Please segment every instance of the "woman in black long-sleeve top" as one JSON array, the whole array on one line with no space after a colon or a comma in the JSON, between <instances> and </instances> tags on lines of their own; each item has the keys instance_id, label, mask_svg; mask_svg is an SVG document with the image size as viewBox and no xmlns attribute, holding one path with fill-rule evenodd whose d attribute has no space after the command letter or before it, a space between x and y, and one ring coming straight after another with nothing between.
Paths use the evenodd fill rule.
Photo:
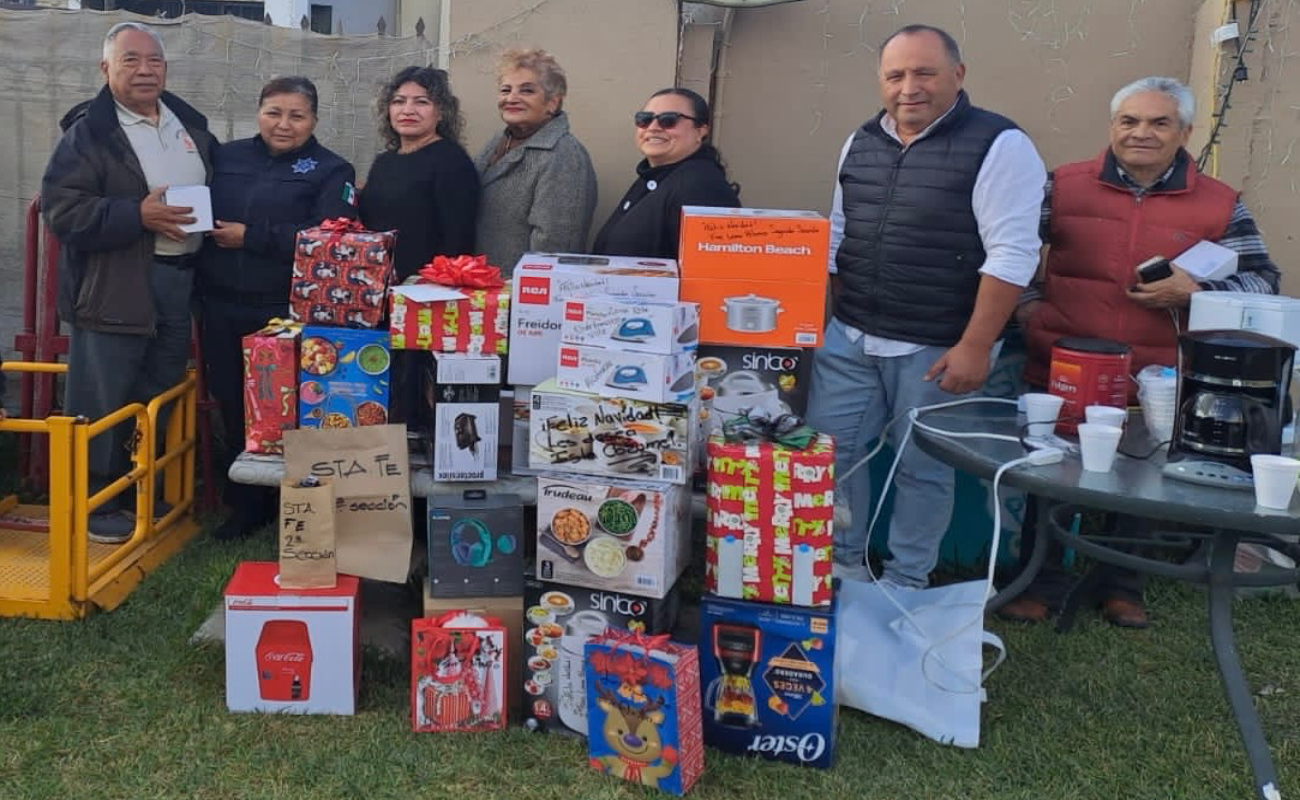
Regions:
<instances>
[{"instance_id":1,"label":"woman in black long-sleeve top","mask_svg":"<svg viewBox=\"0 0 1300 800\"><path fill-rule=\"evenodd\" d=\"M335 217L355 218L357 212L350 202L355 174L351 164L316 141L313 134L317 120L317 91L307 78L287 77L269 81L259 95L257 136L222 145L216 154L211 192L215 230L210 234L198 266L201 332L208 389L220 407L225 433L224 475L233 457L243 450L244 432L242 337L263 327L270 318L287 317L296 231ZM222 497L233 513L213 534L218 539L243 538L275 517L275 490L227 481Z\"/></svg>"}]
</instances>

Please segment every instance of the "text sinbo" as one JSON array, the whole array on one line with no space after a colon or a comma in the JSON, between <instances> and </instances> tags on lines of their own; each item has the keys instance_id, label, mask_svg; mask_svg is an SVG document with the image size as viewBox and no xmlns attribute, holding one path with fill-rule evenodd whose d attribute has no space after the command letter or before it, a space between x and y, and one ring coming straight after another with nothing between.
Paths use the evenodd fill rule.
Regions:
<instances>
[{"instance_id":1,"label":"text sinbo","mask_svg":"<svg viewBox=\"0 0 1300 800\"><path fill-rule=\"evenodd\" d=\"M821 734L809 733L801 737L792 735L781 736L775 735L755 735L747 750L751 752L779 755L792 752L801 762L813 762L820 758L825 749L825 740Z\"/></svg>"},{"instance_id":2,"label":"text sinbo","mask_svg":"<svg viewBox=\"0 0 1300 800\"><path fill-rule=\"evenodd\" d=\"M799 256L809 256L813 254L812 248L806 245L784 246L770 244L760 245L735 242L727 244L716 244L702 241L697 243L698 252L778 255Z\"/></svg>"}]
</instances>

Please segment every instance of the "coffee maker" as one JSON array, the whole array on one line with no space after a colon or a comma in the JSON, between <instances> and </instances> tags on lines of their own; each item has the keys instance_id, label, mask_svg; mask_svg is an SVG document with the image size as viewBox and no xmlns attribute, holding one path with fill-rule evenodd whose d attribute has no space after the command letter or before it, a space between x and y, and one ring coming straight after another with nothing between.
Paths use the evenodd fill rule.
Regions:
<instances>
[{"instance_id":1,"label":"coffee maker","mask_svg":"<svg viewBox=\"0 0 1300 800\"><path fill-rule=\"evenodd\" d=\"M1283 341L1245 330L1203 330L1179 335L1179 378L1174 429L1164 473L1173 478L1216 486L1249 489L1253 487L1250 455L1280 453L1283 427L1291 420L1289 389L1296 348Z\"/></svg>"}]
</instances>

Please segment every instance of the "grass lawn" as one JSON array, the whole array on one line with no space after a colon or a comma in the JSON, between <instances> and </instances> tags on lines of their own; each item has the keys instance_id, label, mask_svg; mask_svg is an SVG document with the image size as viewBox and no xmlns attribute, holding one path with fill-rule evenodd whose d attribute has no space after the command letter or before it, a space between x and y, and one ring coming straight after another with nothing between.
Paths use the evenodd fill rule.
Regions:
<instances>
[{"instance_id":1,"label":"grass lawn","mask_svg":"<svg viewBox=\"0 0 1300 800\"><path fill-rule=\"evenodd\" d=\"M151 577L118 610L76 623L0 619L0 799L211 798L462 798L647 798L661 795L598 775L586 767L585 747L576 740L528 734L519 728L495 735L415 735L409 731L407 664L366 652L359 715L341 718L232 715L224 709L222 650L191 646L187 640L214 607L237 561L274 556L269 539L228 546L200 539ZM941 746L893 724L850 711L842 715L836 768L825 772L746 760L711 752L694 798L1027 798L1244 798L1252 795L1250 773L1217 678L1206 633L1203 595L1195 588L1158 582L1148 592L1157 626L1146 632L1120 631L1088 616L1072 634L993 623L1009 645L1010 659L989 681L981 749L967 751ZM1285 788L1300 790L1300 603L1265 599L1239 603L1236 616L1240 648Z\"/></svg>"}]
</instances>

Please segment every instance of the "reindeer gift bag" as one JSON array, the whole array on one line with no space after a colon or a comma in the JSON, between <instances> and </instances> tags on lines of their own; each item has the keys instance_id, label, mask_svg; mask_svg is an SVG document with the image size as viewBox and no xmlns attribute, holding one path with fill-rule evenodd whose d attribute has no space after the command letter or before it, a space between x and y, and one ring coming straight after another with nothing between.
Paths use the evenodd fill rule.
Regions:
<instances>
[{"instance_id":1,"label":"reindeer gift bag","mask_svg":"<svg viewBox=\"0 0 1300 800\"><path fill-rule=\"evenodd\" d=\"M703 771L703 743L698 654L696 648L669 642L667 636L648 637L638 632L613 628L587 642L585 649L590 766L626 780L681 795L688 791Z\"/></svg>"},{"instance_id":2,"label":"reindeer gift bag","mask_svg":"<svg viewBox=\"0 0 1300 800\"><path fill-rule=\"evenodd\" d=\"M505 681L506 629L499 620L461 611L451 611L439 617L414 619L412 625L412 727L415 732L474 732L503 729L507 722Z\"/></svg>"},{"instance_id":3,"label":"reindeer gift bag","mask_svg":"<svg viewBox=\"0 0 1300 800\"><path fill-rule=\"evenodd\" d=\"M393 271L392 262L396 238L396 231L378 232L367 231L356 221L338 218L298 232L296 237L290 294L290 307L293 320L307 324L345 327L376 328L387 310L387 290Z\"/></svg>"}]
</instances>

